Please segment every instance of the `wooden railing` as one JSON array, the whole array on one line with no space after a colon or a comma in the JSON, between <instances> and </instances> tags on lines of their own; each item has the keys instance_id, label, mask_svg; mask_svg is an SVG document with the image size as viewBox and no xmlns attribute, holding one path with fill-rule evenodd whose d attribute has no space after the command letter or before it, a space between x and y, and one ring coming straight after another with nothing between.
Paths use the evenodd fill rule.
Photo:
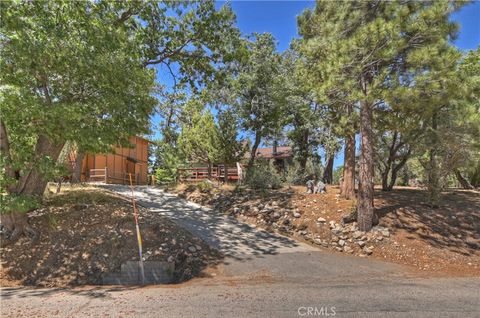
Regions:
<instances>
[{"instance_id":1,"label":"wooden railing","mask_svg":"<svg viewBox=\"0 0 480 318\"><path fill-rule=\"evenodd\" d=\"M90 181L103 182L107 183L107 167L103 168L105 169L90 169L89 176Z\"/></svg>"},{"instance_id":2,"label":"wooden railing","mask_svg":"<svg viewBox=\"0 0 480 318\"><path fill-rule=\"evenodd\" d=\"M130 180L129 173L110 171L109 172L106 167L103 169L91 169L88 177L90 181L97 182L110 183L114 183L129 184ZM134 184L138 184L140 180L139 174L132 174L132 180Z\"/></svg>"},{"instance_id":3,"label":"wooden railing","mask_svg":"<svg viewBox=\"0 0 480 318\"><path fill-rule=\"evenodd\" d=\"M178 168L177 173L178 181L183 182L195 182L204 180L209 178L209 167L193 167L191 168ZM211 168L210 177L213 179L223 180L225 176L225 169L223 165L219 166L212 166ZM227 173L228 180L238 180L238 171L236 167L227 167L226 171Z\"/></svg>"}]
</instances>

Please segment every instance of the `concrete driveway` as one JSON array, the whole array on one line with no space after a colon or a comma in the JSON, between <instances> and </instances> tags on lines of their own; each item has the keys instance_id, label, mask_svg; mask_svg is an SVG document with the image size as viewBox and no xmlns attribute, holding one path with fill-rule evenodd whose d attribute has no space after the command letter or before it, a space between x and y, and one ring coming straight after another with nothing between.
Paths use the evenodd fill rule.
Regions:
<instances>
[{"instance_id":1,"label":"concrete driveway","mask_svg":"<svg viewBox=\"0 0 480 318\"><path fill-rule=\"evenodd\" d=\"M223 263L204 277L181 284L143 287L91 287L64 289L2 288L1 293L1 317L59 316L64 317L295 317L331 316L344 317L480 317L480 278L421 278L404 267L371 259L328 253L285 237L265 232L251 227L234 219L153 188L137 187L135 194L139 203L171 219L226 255ZM130 198L130 188L122 186L106 186L113 191Z\"/></svg>"},{"instance_id":2,"label":"concrete driveway","mask_svg":"<svg viewBox=\"0 0 480 318\"><path fill-rule=\"evenodd\" d=\"M138 186L133 193L138 203L154 212L166 216L179 225L202 239L208 244L229 257L240 259L248 258L254 255L272 254L314 251L315 249L307 244L301 243L286 237L254 228L249 225L239 221L234 218L180 198L175 195L167 193L157 188ZM104 187L125 197L131 198L131 188L121 185L105 185Z\"/></svg>"}]
</instances>

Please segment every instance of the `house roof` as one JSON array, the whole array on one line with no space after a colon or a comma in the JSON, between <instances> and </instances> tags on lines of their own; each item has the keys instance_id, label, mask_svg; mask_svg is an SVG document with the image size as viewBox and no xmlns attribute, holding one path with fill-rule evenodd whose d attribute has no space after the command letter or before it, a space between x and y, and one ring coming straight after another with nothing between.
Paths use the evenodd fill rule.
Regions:
<instances>
[{"instance_id":1,"label":"house roof","mask_svg":"<svg viewBox=\"0 0 480 318\"><path fill-rule=\"evenodd\" d=\"M279 159L284 158L288 158L293 156L293 152L291 147L289 146L279 146L278 145L276 154L273 153L273 147L259 148L257 150L256 154L257 158L274 159L272 158ZM246 156L248 158L250 157L250 153L248 152L247 151Z\"/></svg>"}]
</instances>

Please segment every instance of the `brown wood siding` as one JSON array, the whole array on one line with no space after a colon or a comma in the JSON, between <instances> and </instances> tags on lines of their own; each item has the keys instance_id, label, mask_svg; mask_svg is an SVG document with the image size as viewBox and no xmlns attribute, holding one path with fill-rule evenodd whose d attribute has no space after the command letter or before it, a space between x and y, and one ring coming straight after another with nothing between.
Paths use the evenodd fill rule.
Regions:
<instances>
[{"instance_id":1,"label":"brown wood siding","mask_svg":"<svg viewBox=\"0 0 480 318\"><path fill-rule=\"evenodd\" d=\"M106 166L106 159L105 155L96 155L95 158L95 169L104 169Z\"/></svg>"},{"instance_id":2,"label":"brown wood siding","mask_svg":"<svg viewBox=\"0 0 480 318\"><path fill-rule=\"evenodd\" d=\"M148 141L139 137L131 137L130 141L134 147L133 148L125 147L115 147L115 153L105 154L87 154L82 165L82 174L88 176L91 169L103 169L107 166L107 172L108 178L107 182L112 183L121 183L128 182L128 178L125 178L127 172L131 172L133 177L138 177L137 183L142 184L146 184L148 180ZM128 161L127 156L135 160L136 162Z\"/></svg>"}]
</instances>

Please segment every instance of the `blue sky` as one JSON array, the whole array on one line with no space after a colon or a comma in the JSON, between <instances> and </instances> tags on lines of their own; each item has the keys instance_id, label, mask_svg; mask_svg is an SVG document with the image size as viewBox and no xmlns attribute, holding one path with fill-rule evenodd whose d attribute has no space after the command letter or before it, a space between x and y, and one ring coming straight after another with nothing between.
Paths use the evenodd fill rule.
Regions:
<instances>
[{"instance_id":1,"label":"blue sky","mask_svg":"<svg viewBox=\"0 0 480 318\"><path fill-rule=\"evenodd\" d=\"M315 4L314 1L232 1L232 7L237 17L237 25L243 34L246 35L256 32L260 33L269 32L273 34L278 43L278 50L282 51L288 48L292 39L298 36L297 32L296 19L299 14L306 8L313 8ZM480 1L475 1L452 15L452 20L460 24L460 28L459 35L454 44L462 50L474 49L480 45ZM341 151L335 160L335 167L343 164L343 154ZM220 1L216 4L220 6L226 2ZM158 116L155 116L154 123L158 123ZM158 137L158 132L156 131L156 137Z\"/></svg>"},{"instance_id":2,"label":"blue sky","mask_svg":"<svg viewBox=\"0 0 480 318\"><path fill-rule=\"evenodd\" d=\"M244 34L250 34L254 32L269 32L273 34L278 42L278 49L282 51L288 48L291 39L297 36L296 18L305 8L313 8L315 4L314 1L232 1L232 7L237 16L237 25ZM480 43L480 1L476 1L464 7L458 12L452 15L452 20L460 23L460 31L458 39L455 41L455 45L464 50L476 48ZM218 2L219 7L225 2Z\"/></svg>"}]
</instances>

